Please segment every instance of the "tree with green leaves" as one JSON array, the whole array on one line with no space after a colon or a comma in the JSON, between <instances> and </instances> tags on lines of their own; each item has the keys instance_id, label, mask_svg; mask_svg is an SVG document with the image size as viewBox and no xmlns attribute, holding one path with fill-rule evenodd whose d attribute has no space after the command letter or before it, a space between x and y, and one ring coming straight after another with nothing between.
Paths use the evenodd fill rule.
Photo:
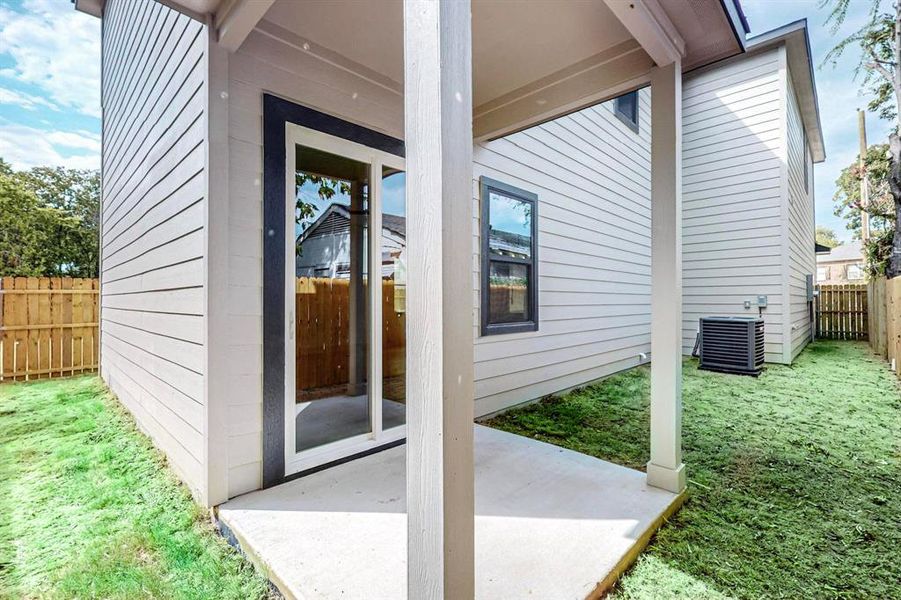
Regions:
<instances>
[{"instance_id":1,"label":"tree with green leaves","mask_svg":"<svg viewBox=\"0 0 901 600\"><path fill-rule=\"evenodd\" d=\"M861 76L860 83L862 93L870 97L867 108L892 123L888 146L888 174L886 182L893 204L891 212L894 216L893 222L898 223L901 218L901 144L899 114L901 106L901 0L893 0L889 3L879 0L870 0L866 22L855 31L843 38L827 55L824 62L835 64L848 48L857 47L862 54L854 75ZM820 6L829 10L827 21L834 35L846 21L852 3L851 0L821 0ZM890 279L901 274L901 228L894 227L886 274ZM854 0L855 7L863 4L862 0ZM892 8L888 11L883 8L887 5ZM858 178L866 175L858 174Z\"/></svg>"},{"instance_id":2,"label":"tree with green leaves","mask_svg":"<svg viewBox=\"0 0 901 600\"><path fill-rule=\"evenodd\" d=\"M52 276L97 277L99 262L99 227L100 177L97 171L42 167L24 171L16 171L0 157L0 276Z\"/></svg>"},{"instance_id":3,"label":"tree with green leaves","mask_svg":"<svg viewBox=\"0 0 901 600\"><path fill-rule=\"evenodd\" d=\"M833 248L839 245L839 242L835 231L823 225L817 225L815 231L815 238L817 243L830 248Z\"/></svg>"}]
</instances>

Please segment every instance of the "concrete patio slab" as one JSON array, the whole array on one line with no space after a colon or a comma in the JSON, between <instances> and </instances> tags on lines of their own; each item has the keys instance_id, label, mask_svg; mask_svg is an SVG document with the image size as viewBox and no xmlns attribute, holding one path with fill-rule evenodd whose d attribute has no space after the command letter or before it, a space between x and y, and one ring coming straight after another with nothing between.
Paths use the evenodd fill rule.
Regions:
<instances>
[{"instance_id":1,"label":"concrete patio slab","mask_svg":"<svg viewBox=\"0 0 901 600\"><path fill-rule=\"evenodd\" d=\"M587 598L604 590L635 557L666 516L677 508L682 497L646 485L644 473L534 440L475 425L476 488L476 597L481 599L532 598L546 600ZM218 517L242 547L288 598L394 600L406 598L405 446L399 446L271 488L238 497L218 507Z\"/></svg>"}]
</instances>

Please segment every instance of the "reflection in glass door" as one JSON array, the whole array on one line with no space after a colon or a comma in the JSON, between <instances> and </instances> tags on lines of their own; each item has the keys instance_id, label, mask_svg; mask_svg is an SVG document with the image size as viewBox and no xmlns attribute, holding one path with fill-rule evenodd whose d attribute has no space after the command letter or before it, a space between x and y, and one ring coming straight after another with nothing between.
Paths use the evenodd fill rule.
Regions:
<instances>
[{"instance_id":1,"label":"reflection in glass door","mask_svg":"<svg viewBox=\"0 0 901 600\"><path fill-rule=\"evenodd\" d=\"M367 342L368 282L366 241L369 224L368 197L370 165L308 147L297 146L295 176L295 262L296 266L295 323L295 372L296 406L295 448L298 452L370 432L370 413L367 392Z\"/></svg>"},{"instance_id":2,"label":"reflection in glass door","mask_svg":"<svg viewBox=\"0 0 901 600\"><path fill-rule=\"evenodd\" d=\"M403 159L355 143L290 124L286 149L288 198L286 301L285 427L286 475L320 465L403 438L405 418L406 261Z\"/></svg>"},{"instance_id":3,"label":"reflection in glass door","mask_svg":"<svg viewBox=\"0 0 901 600\"><path fill-rule=\"evenodd\" d=\"M382 175L381 201L382 231L381 243L382 251L382 315L384 323L382 334L382 428L387 429L404 424L406 397L405 387L406 365L406 259L405 172L383 166Z\"/></svg>"}]
</instances>

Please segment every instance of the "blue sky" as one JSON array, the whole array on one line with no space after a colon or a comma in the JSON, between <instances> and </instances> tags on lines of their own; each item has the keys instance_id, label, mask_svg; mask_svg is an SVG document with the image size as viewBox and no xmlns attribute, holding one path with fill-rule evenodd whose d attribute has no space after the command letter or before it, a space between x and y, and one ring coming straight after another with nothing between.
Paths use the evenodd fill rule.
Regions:
<instances>
[{"instance_id":1,"label":"blue sky","mask_svg":"<svg viewBox=\"0 0 901 600\"><path fill-rule=\"evenodd\" d=\"M833 215L834 183L842 169L850 164L858 155L857 108L865 108L868 100L858 95L858 82L853 81L853 73L860 54L852 47L834 69L831 65L820 66L825 56L838 40L864 23L867 9L872 3L868 0L851 0L851 11L845 24L834 37L825 23L827 11L818 9L818 0L742 0L742 5L749 21L752 37L796 20L806 18L808 23L827 159L814 167L814 183L817 224L831 227L843 241L851 239L843 220ZM867 113L867 137L870 144L886 141L891 124L879 120L877 114Z\"/></svg>"},{"instance_id":2,"label":"blue sky","mask_svg":"<svg viewBox=\"0 0 901 600\"><path fill-rule=\"evenodd\" d=\"M19 168L41 165L61 165L79 168L98 168L100 164L100 20L75 11L68 0L0 0L0 156ZM816 221L833 228L843 240L850 238L843 222L831 213L834 182L840 170L854 159L857 153L855 109L867 102L857 95L857 83L851 80L858 55L851 51L834 70L831 66L819 67L822 59L838 38L831 36L824 24L826 12L817 8L817 0L741 0L754 36L797 19L808 18L828 161L815 167ZM868 118L868 136L871 143L885 140L890 125L871 114ZM843 29L846 33L862 22L869 0L853 0L851 16Z\"/></svg>"},{"instance_id":3,"label":"blue sky","mask_svg":"<svg viewBox=\"0 0 901 600\"><path fill-rule=\"evenodd\" d=\"M46 165L79 168L100 168L100 23L98 19L76 12L69 0L0 0L0 156L18 168Z\"/></svg>"}]
</instances>

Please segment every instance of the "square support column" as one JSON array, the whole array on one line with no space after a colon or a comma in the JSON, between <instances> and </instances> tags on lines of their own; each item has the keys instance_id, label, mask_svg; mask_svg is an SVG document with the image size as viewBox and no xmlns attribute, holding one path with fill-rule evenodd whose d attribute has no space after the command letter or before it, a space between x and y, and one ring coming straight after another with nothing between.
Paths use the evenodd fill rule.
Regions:
<instances>
[{"instance_id":1,"label":"square support column","mask_svg":"<svg viewBox=\"0 0 901 600\"><path fill-rule=\"evenodd\" d=\"M407 457L406 478L408 521L408 595L410 599L474 598L473 340L472 217L472 132L471 11L469 0L404 0L405 119L407 235L407 314L410 324L407 343Z\"/></svg>"},{"instance_id":2,"label":"square support column","mask_svg":"<svg viewBox=\"0 0 901 600\"><path fill-rule=\"evenodd\" d=\"M681 446L681 411L682 358L681 339L682 303L681 247L682 221L682 109L681 66L678 61L666 66L653 68L651 72L652 120L652 255L651 402L651 454L647 469L648 484L674 492L681 492L686 485Z\"/></svg>"}]
</instances>

